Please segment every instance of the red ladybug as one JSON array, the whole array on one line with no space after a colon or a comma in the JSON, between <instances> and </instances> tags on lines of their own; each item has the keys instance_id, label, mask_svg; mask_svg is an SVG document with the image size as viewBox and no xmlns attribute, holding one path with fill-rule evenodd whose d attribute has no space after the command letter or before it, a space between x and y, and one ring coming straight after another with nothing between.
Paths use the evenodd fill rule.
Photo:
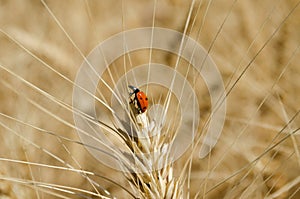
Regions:
<instances>
[{"instance_id":1,"label":"red ladybug","mask_svg":"<svg viewBox=\"0 0 300 199\"><path fill-rule=\"evenodd\" d=\"M147 110L148 106L148 99L146 95L143 91L141 91L137 88L133 86L129 85L128 87L134 91L131 93L130 94L130 104L133 104L139 114L143 113Z\"/></svg>"}]
</instances>

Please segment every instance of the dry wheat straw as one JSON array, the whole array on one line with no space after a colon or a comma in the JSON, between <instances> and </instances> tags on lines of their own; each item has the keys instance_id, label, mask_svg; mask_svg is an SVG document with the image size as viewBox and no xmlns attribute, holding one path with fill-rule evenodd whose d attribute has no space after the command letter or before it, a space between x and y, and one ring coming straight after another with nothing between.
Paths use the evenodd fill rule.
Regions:
<instances>
[{"instance_id":1,"label":"dry wheat straw","mask_svg":"<svg viewBox=\"0 0 300 199\"><path fill-rule=\"evenodd\" d=\"M187 197L206 198L299 198L299 167L300 163L299 150L299 105L298 100L299 78L292 75L299 75L299 1L234 1L230 4L226 1L189 1L188 11L183 14L183 1L171 1L173 5L180 4L180 12L175 12L173 18L184 33L191 34L197 32L195 37L207 45L209 52L219 59L220 67L227 82L227 94L230 110L227 119L228 124L224 130L225 134L217 148L208 158L200 161L193 154L198 149L195 144L179 178L173 175L175 169L173 164L168 164L171 138L165 138L161 127L148 122L147 114L140 116L135 115L128 121L123 121L116 116L113 127L72 108L61 96L57 97L52 93L31 82L33 73L28 66L38 62L40 67L46 67L48 73L54 72L56 76L50 81L55 85L58 77L78 88L69 75L75 68L68 68L77 64L73 59L85 59L84 47L77 45L75 37L79 36L66 28L67 18L79 16L83 18L75 1L67 9L73 9L74 16L62 15L51 10L57 3L43 0L36 5L43 7L46 12L40 14L41 18L48 14L60 30L73 47L67 50L51 40L43 41L30 31L30 27L24 28L22 24L26 24L26 19L22 20L18 8L25 7L27 14L41 8L28 9L27 5L37 6L32 2L21 1L12 2L14 9L6 11L6 1L1 1L0 53L2 107L1 117L0 198L46 198L50 196L57 198L114 198L117 194L121 199L124 193L133 198L184 198L184 189L187 193ZM124 171L125 181L97 173L95 168L102 169L98 162L88 168L86 160L74 156L78 153L88 156L81 147L96 149L98 148L79 141L73 136L62 134L62 131L78 130L80 134L91 135L79 129L60 113L50 110L42 99L50 100L53 107L57 106L70 114L73 112L104 128L116 137L120 137L124 144L128 149L128 153L121 153L116 150L116 154ZM131 24L124 21L131 18L126 13L125 5L128 1L122 1L122 8L113 5L122 16L122 31L126 30ZM151 26L159 25L158 8L165 2L154 0ZM72 24L74 27L83 23L98 23L93 18L90 2L84 1L88 9L89 20ZM48 118L56 120L63 125L65 129L60 126L54 131L50 131L46 124ZM67 176L76 173L75 185L62 179L52 182L49 178L56 179L62 175ZM43 140L47 140L49 135L58 142L51 142L53 148L49 148ZM38 31L46 30L47 34L51 35L51 31L39 24L35 24ZM31 137L23 129L37 131L39 136ZM111 109L108 102L95 96L95 100ZM41 96L33 95L26 89L22 90L26 85ZM66 72L62 72L53 62L58 62ZM150 48L149 67L154 58ZM106 87L117 96L106 82L102 80ZM48 171L47 177L41 175L44 168ZM99 34L100 30L93 26L94 34ZM27 72L25 76L19 75L20 69ZM132 67L133 58L128 55L129 62ZM82 35L88 35L83 25ZM271 71L267 69L268 64L274 66ZM29 111L22 106L28 102ZM134 193L126 187L129 182ZM15 107L9 105L8 101L15 103ZM264 16L260 12L265 5ZM177 20L183 16L187 18L182 21ZM167 132L171 134L173 129L169 127ZM124 56L124 67L126 72L126 61ZM54 40L60 36L53 34ZM80 54L77 58L73 51ZM34 123L34 120L46 122ZM29 58L23 55L28 52ZM128 103L122 106L127 109ZM142 13L138 13L143 21ZM100 142L99 138L91 137ZM53 150L60 147L61 151ZM198 9L194 15L196 5ZM179 56L176 60L177 68ZM16 96L21 99L15 101Z\"/></svg>"},{"instance_id":2,"label":"dry wheat straw","mask_svg":"<svg viewBox=\"0 0 300 199\"><path fill-rule=\"evenodd\" d=\"M121 166L125 172L124 174L130 183L138 198L167 198L165 199L174 198L174 199L183 197L182 186L181 182L177 179L173 177L173 171L172 164L169 164L169 159L170 143L166 139L161 132L162 128L154 123L149 124L147 113L147 111L137 115L136 112L131 110L132 123L129 124L118 118L115 125L122 139L129 149L130 153L123 153L124 157L119 157L121 160ZM149 135L156 135L152 137Z\"/></svg>"}]
</instances>

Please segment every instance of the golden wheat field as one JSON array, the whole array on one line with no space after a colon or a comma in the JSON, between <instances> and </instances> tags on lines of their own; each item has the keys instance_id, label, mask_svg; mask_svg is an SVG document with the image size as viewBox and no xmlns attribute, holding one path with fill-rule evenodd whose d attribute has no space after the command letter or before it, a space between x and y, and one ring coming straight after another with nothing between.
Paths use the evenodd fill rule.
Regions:
<instances>
[{"instance_id":1,"label":"golden wheat field","mask_svg":"<svg viewBox=\"0 0 300 199\"><path fill-rule=\"evenodd\" d=\"M51 198L203 198L207 199L222 198L300 198L300 49L300 1L295 0L41 0L0 0L0 199ZM116 107L109 100L116 95L121 96L122 103L116 111L128 108L127 98L130 93L113 90L119 80L125 79L124 74L144 64L155 80L172 79L172 73L156 72L165 67L152 65L148 63L159 63L178 71L191 85L199 104L199 117L193 117L194 104L187 100L190 92L180 91L180 97L171 94L171 88L151 83L149 74L135 73L132 78L147 82L140 88L145 91L149 100L149 110L156 102L167 109L165 126L160 129L166 134L157 141L151 138L148 146L140 138L125 140L124 144L113 135L116 131L105 130L108 139L117 143L112 149L129 147L129 153L145 152L149 149L159 151L158 157L162 158L163 168L143 174L120 171L103 163L101 154L96 157L90 151L99 152L97 132L90 145L79 136L89 134L88 130L80 130L73 120L76 114L85 114L74 109L74 90L79 87L76 82L80 68L95 47L113 36L122 32L146 27L156 27L173 30L187 36L203 47L219 71L225 91L224 98L219 98L226 106L225 120L217 143L205 157L199 157L203 139L207 132L207 125L216 111L213 106L205 79L188 62L198 57L189 60L179 59L177 54L153 48L151 41L155 41L155 34L145 35L144 40L150 41L150 47L125 53L111 63L98 84L94 85L97 91L93 98L99 121L116 128L110 108ZM168 143L180 131L190 134L190 127L195 135L194 140L174 162L168 164ZM181 50L181 39L172 39L171 34L168 45ZM126 39L122 48L109 44L109 52L127 51ZM192 119L184 129L179 128L185 116ZM125 167L128 171L136 171L133 165ZM180 138L178 145L185 145L185 140ZM199 120L199 126L194 130L194 123ZM158 163L150 159L151 166ZM133 38L133 44L141 38ZM138 157L135 163L144 158ZM163 120L159 116L155 121ZM158 44L167 42L160 40Z\"/></svg>"}]
</instances>

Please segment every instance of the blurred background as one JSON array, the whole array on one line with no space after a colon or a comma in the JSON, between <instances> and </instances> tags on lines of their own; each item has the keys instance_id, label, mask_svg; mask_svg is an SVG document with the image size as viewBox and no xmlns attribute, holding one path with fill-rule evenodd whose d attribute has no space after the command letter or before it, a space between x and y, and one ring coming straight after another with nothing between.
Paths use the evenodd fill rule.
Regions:
<instances>
[{"instance_id":1,"label":"blurred background","mask_svg":"<svg viewBox=\"0 0 300 199\"><path fill-rule=\"evenodd\" d=\"M221 72L227 94L227 113L224 128L218 143L208 157L200 160L196 151L190 170L185 171L191 175L190 185L186 182L186 192L190 191L191 198L300 198L300 170L300 133L294 131L300 127L299 111L300 67L299 51L300 37L300 14L299 1L293 0L280 1L266 0L262 1L254 0L233 1L217 0L182 1L178 0L117 0L105 1L79 0L49 1L27 0L0 0L0 166L0 198L57 198L61 197L82 198L82 196L57 191L51 188L61 185L95 192L94 188L86 177L75 172L45 166L50 165L80 169L93 172L105 177L122 186L129 187L122 173L102 165L81 145L75 142L80 140L74 127L72 110L67 107L72 105L73 82L77 72L84 59L96 45L117 33L134 28L154 26L172 29L184 33L189 11L192 6L192 14L188 23L187 34L194 39L207 50ZM115 196L121 198L130 197L123 189L99 176L89 177ZM201 118L206 118L210 113L210 100L206 90L199 85L199 91ZM169 65L175 64L176 56L154 50L153 60ZM139 52L132 55L131 65L136 66L149 61L148 52ZM179 160L175 164L175 176L185 161ZM34 162L44 165L29 165L16 161ZM182 159L189 157L189 152ZM115 73L116 78L122 74ZM116 64L123 63L121 59Z\"/></svg>"}]
</instances>

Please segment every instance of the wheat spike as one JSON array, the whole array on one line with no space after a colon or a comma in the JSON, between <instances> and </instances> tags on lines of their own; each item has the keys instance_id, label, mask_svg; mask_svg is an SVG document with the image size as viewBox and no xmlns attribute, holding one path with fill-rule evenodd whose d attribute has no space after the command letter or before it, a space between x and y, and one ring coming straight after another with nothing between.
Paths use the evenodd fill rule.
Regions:
<instances>
[{"instance_id":1,"label":"wheat spike","mask_svg":"<svg viewBox=\"0 0 300 199\"><path fill-rule=\"evenodd\" d=\"M116 124L122 125L118 127L115 125L119 134L129 149L131 153L124 153L122 158L121 165L125 171L124 174L139 197L146 198L171 198L173 199L182 198L181 185L180 180L173 177L173 165L168 163L170 149L170 145L167 141L161 134L162 127L157 125L152 120L150 123L146 112L139 114L131 109L131 119L125 122L116 116ZM150 135L156 135L151 137Z\"/></svg>"}]
</instances>

